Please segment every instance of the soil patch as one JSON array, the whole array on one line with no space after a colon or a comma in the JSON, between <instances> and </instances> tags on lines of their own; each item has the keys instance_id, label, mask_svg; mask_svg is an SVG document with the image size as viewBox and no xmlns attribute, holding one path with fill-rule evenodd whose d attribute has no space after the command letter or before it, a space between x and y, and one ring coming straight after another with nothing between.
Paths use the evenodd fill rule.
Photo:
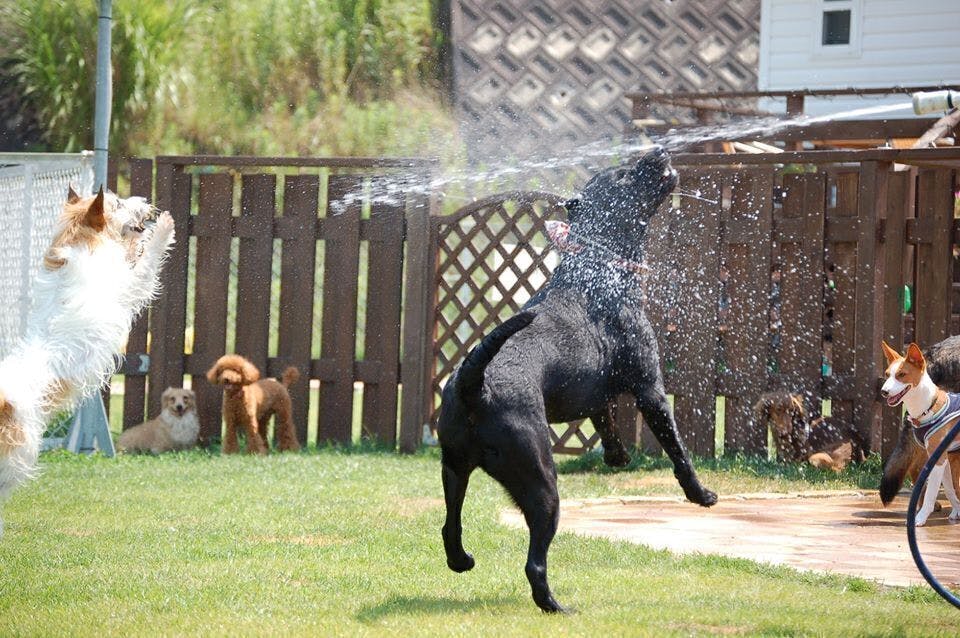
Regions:
<instances>
[{"instance_id":1,"label":"soil patch","mask_svg":"<svg viewBox=\"0 0 960 638\"><path fill-rule=\"evenodd\" d=\"M901 494L889 509L882 508L877 492L817 492L784 495L764 494L725 496L712 508L704 508L673 498L619 497L561 502L560 531L628 541L681 554L690 553L716 554L810 570L841 573L866 578L888 585L909 585L925 583L910 555L905 525L908 494ZM917 529L921 552L934 574L945 583L960 582L960 526L947 522L949 506L931 515L926 527ZM522 515L516 510L506 510L500 518L509 525L525 527Z\"/></svg>"}]
</instances>

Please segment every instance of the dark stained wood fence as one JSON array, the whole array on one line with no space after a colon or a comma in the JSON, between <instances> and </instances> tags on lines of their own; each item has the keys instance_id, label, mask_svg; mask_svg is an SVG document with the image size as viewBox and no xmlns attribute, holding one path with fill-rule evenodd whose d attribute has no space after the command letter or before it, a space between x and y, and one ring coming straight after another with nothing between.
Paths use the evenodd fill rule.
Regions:
<instances>
[{"instance_id":1,"label":"dark stained wood fence","mask_svg":"<svg viewBox=\"0 0 960 638\"><path fill-rule=\"evenodd\" d=\"M222 353L235 350L251 358L268 376L294 364L306 379L292 388L300 442L349 442L359 421L361 434L409 451L418 447L422 425L430 423L441 384L470 347L534 293L558 262L544 235L544 221L564 214L557 194L514 192L491 196L444 217L437 214L439 194L407 190L404 200L379 201L366 197L381 180L393 180L390 192L404 192L396 180L431 171L431 163L408 160L164 157L126 162L122 170L131 193L148 197L174 215L179 239L164 272L164 293L132 331L125 361L124 428L157 413L161 391L191 375L208 439L220 433L220 391L205 382L203 374ZM694 453L711 457L717 450L764 453L767 434L752 419L752 405L764 390L784 388L801 392L814 413L829 398L833 413L850 418L878 451L889 452L898 426L895 410L881 410L876 391L881 368L880 337L900 346L912 338L925 346L959 331L956 200L958 149L828 151L754 155L682 155L674 158L686 191L698 191L702 199L676 198L653 219L648 246L648 311L657 331L662 363L681 431ZM578 454L598 442L588 422L559 425L553 432L555 450ZM621 396L616 417L624 440L654 449L629 400ZM719 432L715 425L717 397L723 397L726 417ZM903 286L912 287L913 309L903 313ZM315 422L306 420L313 393Z\"/></svg>"},{"instance_id":2,"label":"dark stained wood fence","mask_svg":"<svg viewBox=\"0 0 960 638\"><path fill-rule=\"evenodd\" d=\"M225 352L237 352L249 358L265 376L279 376L288 365L299 369L302 379L290 388L300 443L315 442L349 443L357 420L363 436L396 446L401 374L401 323L404 316L417 320L417 311L402 312L404 255L415 263L426 263L426 234L418 241L405 242L406 227L428 218L430 199L413 194L370 198L369 193L401 191L402 180L431 171L432 162L419 160L186 157L159 157L156 161L156 194L152 194L152 161L131 159L127 164L131 194L146 196L174 216L178 239L163 274L163 293L132 332L123 369L125 380L123 424L126 428L159 411L159 396L167 386L181 386L189 374L197 397L204 441L221 435L221 390L205 381L204 372ZM424 416L412 402L399 441L402 449L411 450L418 444ZM414 360L413 371L428 359L414 341L404 354ZM308 423L311 382L319 387L315 423ZM406 302L413 307L424 306L424 287L407 291ZM355 413L356 384L362 384L362 402ZM423 333L419 323L410 332ZM378 188L387 180L391 189Z\"/></svg>"}]
</instances>

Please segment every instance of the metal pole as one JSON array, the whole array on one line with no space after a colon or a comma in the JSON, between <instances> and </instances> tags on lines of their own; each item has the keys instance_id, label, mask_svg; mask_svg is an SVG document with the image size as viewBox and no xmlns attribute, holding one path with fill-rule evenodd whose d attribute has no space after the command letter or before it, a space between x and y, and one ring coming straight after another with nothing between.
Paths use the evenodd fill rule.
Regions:
<instances>
[{"instance_id":1,"label":"metal pole","mask_svg":"<svg viewBox=\"0 0 960 638\"><path fill-rule=\"evenodd\" d=\"M111 35L112 21L112 0L99 0L95 109L94 122L94 191L106 186L107 177L109 134L112 99ZM91 452L98 448L106 456L113 456L115 452L109 430L109 425L101 394L97 392L83 400L74 417L67 439L67 449L74 452Z\"/></svg>"},{"instance_id":2,"label":"metal pole","mask_svg":"<svg viewBox=\"0 0 960 638\"><path fill-rule=\"evenodd\" d=\"M112 24L112 0L99 0L97 60L96 73L96 93L94 127L94 192L101 186L105 186L107 177L108 145L112 100L111 32Z\"/></svg>"}]
</instances>

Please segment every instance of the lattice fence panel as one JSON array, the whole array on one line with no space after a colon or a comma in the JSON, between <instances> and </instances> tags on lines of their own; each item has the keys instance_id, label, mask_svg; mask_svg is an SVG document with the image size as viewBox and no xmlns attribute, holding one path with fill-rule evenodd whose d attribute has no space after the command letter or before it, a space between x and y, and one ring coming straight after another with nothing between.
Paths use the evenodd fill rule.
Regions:
<instances>
[{"instance_id":1,"label":"lattice fence panel","mask_svg":"<svg viewBox=\"0 0 960 638\"><path fill-rule=\"evenodd\" d=\"M712 91L755 90L759 48L760 0L609 0L604 2L576 0L454 0L452 7L452 59L456 105L464 134L473 153L480 158L509 151L552 152L559 146L569 146L621 134L630 121L630 107L625 95L629 92ZM651 115L670 118L671 107L658 107Z\"/></svg>"},{"instance_id":2,"label":"lattice fence panel","mask_svg":"<svg viewBox=\"0 0 960 638\"><path fill-rule=\"evenodd\" d=\"M559 260L546 235L544 221L551 219L565 219L565 211L561 205L562 198L552 194L512 192L493 196L464 208L452 215L433 218L434 245L438 246L436 283L437 295L435 322L433 391L436 405L440 390L448 377L470 349L490 330L517 311L546 282ZM581 422L552 425L551 434L555 452L581 453L595 446L599 437Z\"/></svg>"}]
</instances>

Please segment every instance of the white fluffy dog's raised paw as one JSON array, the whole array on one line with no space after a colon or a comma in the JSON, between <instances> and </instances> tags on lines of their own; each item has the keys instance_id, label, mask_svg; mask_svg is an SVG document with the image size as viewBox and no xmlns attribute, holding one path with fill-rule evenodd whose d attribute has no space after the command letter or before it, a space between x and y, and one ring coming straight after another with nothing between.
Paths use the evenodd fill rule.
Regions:
<instances>
[{"instance_id":1,"label":"white fluffy dog's raised paw","mask_svg":"<svg viewBox=\"0 0 960 638\"><path fill-rule=\"evenodd\" d=\"M168 211L164 211L158 217L150 241L159 244L165 244L172 243L175 235L173 218Z\"/></svg>"}]
</instances>

